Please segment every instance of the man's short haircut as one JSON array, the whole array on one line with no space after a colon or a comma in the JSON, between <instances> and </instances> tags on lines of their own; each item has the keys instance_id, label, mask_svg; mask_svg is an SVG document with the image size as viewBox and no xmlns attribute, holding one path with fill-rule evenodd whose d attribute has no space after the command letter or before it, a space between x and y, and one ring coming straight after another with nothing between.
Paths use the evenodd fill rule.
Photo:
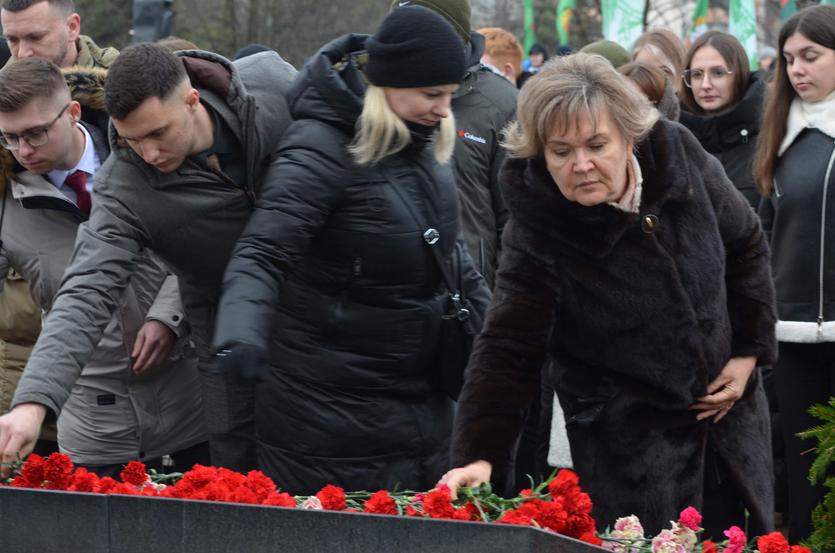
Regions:
<instances>
[{"instance_id":1,"label":"man's short haircut","mask_svg":"<svg viewBox=\"0 0 835 553\"><path fill-rule=\"evenodd\" d=\"M29 58L15 61L0 71L0 113L10 113L19 110L36 98L50 99L63 91L68 99L71 96L61 69L50 61L38 58Z\"/></svg>"},{"instance_id":2,"label":"man's short haircut","mask_svg":"<svg viewBox=\"0 0 835 553\"><path fill-rule=\"evenodd\" d=\"M123 120L139 107L148 98L158 98L162 101L166 100L178 87L188 77L181 59L165 47L149 43L142 43L128 47L122 51L109 69L105 85L105 106L108 113L114 119Z\"/></svg>"},{"instance_id":3,"label":"man's short haircut","mask_svg":"<svg viewBox=\"0 0 835 553\"><path fill-rule=\"evenodd\" d=\"M12 12L19 12L29 8L33 5L46 1L54 8L68 15L76 11L73 0L2 0L2 9Z\"/></svg>"},{"instance_id":4,"label":"man's short haircut","mask_svg":"<svg viewBox=\"0 0 835 553\"><path fill-rule=\"evenodd\" d=\"M489 27L480 29L476 31L485 36L485 48L484 52L499 64L503 65L509 62L513 68L514 73L514 77L518 77L522 70L522 62L524 55L523 49L517 38L511 33L499 27Z\"/></svg>"}]
</instances>

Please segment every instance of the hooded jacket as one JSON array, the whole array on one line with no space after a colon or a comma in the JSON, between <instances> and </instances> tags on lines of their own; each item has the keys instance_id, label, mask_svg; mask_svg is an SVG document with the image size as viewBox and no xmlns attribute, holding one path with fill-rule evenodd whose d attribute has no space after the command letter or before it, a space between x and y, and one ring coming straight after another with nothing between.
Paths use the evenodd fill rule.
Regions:
<instances>
[{"instance_id":1,"label":"hooded jacket","mask_svg":"<svg viewBox=\"0 0 835 553\"><path fill-rule=\"evenodd\" d=\"M719 423L697 422L690 408L731 357L756 356L760 365L773 361L776 352L774 299L766 240L753 211L726 178L721 167L682 126L662 119L636 150L643 178L640 213L632 215L605 204L588 208L564 199L540 159L507 161L502 174L503 190L512 216L504 235L504 253L484 330L476 342L459 405L454 432L453 467L484 458L493 464L494 481L501 486L512 466L514 440L522 426L524 409L536 391L543 360L549 358L552 378L564 408L574 464L594 504L594 515L601 530L625 512L638 515L648 532L655 533L675 517L683 505L701 506L708 443L729 469L730 484L737 489L754 521L767 530L773 526L773 501L769 423L766 400L756 371L743 396Z\"/></svg>"},{"instance_id":2,"label":"hooded jacket","mask_svg":"<svg viewBox=\"0 0 835 553\"><path fill-rule=\"evenodd\" d=\"M154 251L178 277L186 314L190 321L198 353L206 363L209 356L208 344L223 271L233 246L251 213L253 196L258 190L267 165L290 118L279 93L287 87L296 71L273 52L258 54L232 63L218 55L199 51L181 52L192 82L201 91L201 97L226 123L239 139L246 154L246 180L236 187L188 157L176 172L162 173L147 164L120 139L112 127L109 139L112 153L97 173L93 196L93 208L90 219L79 227L75 250L24 375L76 371L90 359L146 248ZM58 398L40 398L38 403L59 404ZM16 395L15 403L27 400Z\"/></svg>"},{"instance_id":3,"label":"hooded jacket","mask_svg":"<svg viewBox=\"0 0 835 553\"><path fill-rule=\"evenodd\" d=\"M460 203L462 235L476 267L491 287L500 251L500 236L507 219L507 211L499 188L498 173L507 152L500 146L503 128L515 117L517 90L507 79L497 75L479 62L484 50L484 36L472 31L470 41L470 56L468 69L459 89L453 97L452 106L458 132L453 159L453 165Z\"/></svg>"},{"instance_id":4,"label":"hooded jacket","mask_svg":"<svg viewBox=\"0 0 835 553\"><path fill-rule=\"evenodd\" d=\"M294 121L285 134L254 213L237 246L226 273L215 339L216 348L246 343L262 351L272 350L272 370L257 390L256 420L260 468L292 493L314 493L329 482L349 489L424 489L433 485L445 470L452 413L450 401L429 385L447 290L423 235L426 228L410 215L410 207L441 233L437 246L448 260L458 234L458 208L451 170L435 161L431 135L413 134L410 145L371 167L357 167L348 151L362 107L366 86L355 55L362 50L366 36L347 35L323 47L303 68L287 97ZM465 279L476 291L470 299L483 311L490 295L468 256L464 256ZM432 188L434 200L423 189Z\"/></svg>"},{"instance_id":5,"label":"hooded jacket","mask_svg":"<svg viewBox=\"0 0 835 553\"><path fill-rule=\"evenodd\" d=\"M76 61L75 68L79 68L90 69L95 68L108 69L118 56L120 51L112 47L107 47L101 48L88 36L84 35L80 35L76 41L76 46L78 53Z\"/></svg>"},{"instance_id":6,"label":"hooded jacket","mask_svg":"<svg viewBox=\"0 0 835 553\"><path fill-rule=\"evenodd\" d=\"M717 114L696 115L685 110L681 111L679 121L693 133L705 149L719 159L733 185L742 192L754 210L759 206L760 196L753 177L753 163L760 126L763 99L766 89L765 83L757 73L753 73L750 78L744 95L736 104Z\"/></svg>"},{"instance_id":7,"label":"hooded jacket","mask_svg":"<svg viewBox=\"0 0 835 553\"><path fill-rule=\"evenodd\" d=\"M0 415L10 407L13 391L40 330L40 322L39 310L32 300L29 288L24 280L13 272L6 277L6 284L0 298L0 372L6 376L0 380ZM88 75L94 68L106 69L119 54L118 50L111 48L100 49L89 36L80 35L75 44L79 53L73 72L79 75ZM84 110L90 110L87 94L77 95L78 87L68 78L68 82L74 99L80 102ZM41 439L55 439L54 429L45 427ZM97 81L98 75L80 77L91 81ZM13 63L11 57L7 63ZM9 174L10 170L3 173Z\"/></svg>"},{"instance_id":8,"label":"hooded jacket","mask_svg":"<svg viewBox=\"0 0 835 553\"><path fill-rule=\"evenodd\" d=\"M176 280L163 265L146 252L137 263L136 269L113 317L83 370L42 373L27 372L16 392L17 402L37 401L58 414L58 439L62 451L69 454L74 462L97 465L151 459L192 446L206 439L202 414L202 396L194 391L199 385L195 356L188 337ZM11 177L2 200L5 215L0 237L0 275L13 266L30 284L35 300L45 314L49 312L72 253L78 226L87 217L45 178L23 171ZM132 373L130 355L139 330L147 320L159 320L178 334L178 340L167 360L160 366L138 375ZM94 127L88 127L100 159L105 159L109 150L105 140Z\"/></svg>"}]
</instances>

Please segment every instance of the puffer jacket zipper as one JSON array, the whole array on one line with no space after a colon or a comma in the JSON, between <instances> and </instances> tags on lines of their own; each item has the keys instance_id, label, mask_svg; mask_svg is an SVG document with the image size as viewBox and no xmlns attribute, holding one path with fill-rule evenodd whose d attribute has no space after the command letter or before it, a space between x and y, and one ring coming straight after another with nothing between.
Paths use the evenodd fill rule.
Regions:
<instances>
[{"instance_id":1,"label":"puffer jacket zipper","mask_svg":"<svg viewBox=\"0 0 835 553\"><path fill-rule=\"evenodd\" d=\"M824 272L825 250L826 222L826 212L828 201L828 192L830 179L832 174L833 164L835 164L835 143L833 143L833 150L830 157L823 185L823 195L821 212L822 216L821 223L820 246L819 279L819 312L817 321L818 325L817 332L817 341L823 341L824 303Z\"/></svg>"}]
</instances>

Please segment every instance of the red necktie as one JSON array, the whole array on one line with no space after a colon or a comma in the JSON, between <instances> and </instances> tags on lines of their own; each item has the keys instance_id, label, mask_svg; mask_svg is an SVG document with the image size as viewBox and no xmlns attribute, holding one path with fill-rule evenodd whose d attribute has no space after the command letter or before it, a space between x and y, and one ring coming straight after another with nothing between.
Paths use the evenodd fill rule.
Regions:
<instances>
[{"instance_id":1,"label":"red necktie","mask_svg":"<svg viewBox=\"0 0 835 553\"><path fill-rule=\"evenodd\" d=\"M91 196L86 187L87 175L84 171L78 170L67 177L63 184L73 190L76 194L76 204L81 211L88 215L90 214L91 206Z\"/></svg>"}]
</instances>

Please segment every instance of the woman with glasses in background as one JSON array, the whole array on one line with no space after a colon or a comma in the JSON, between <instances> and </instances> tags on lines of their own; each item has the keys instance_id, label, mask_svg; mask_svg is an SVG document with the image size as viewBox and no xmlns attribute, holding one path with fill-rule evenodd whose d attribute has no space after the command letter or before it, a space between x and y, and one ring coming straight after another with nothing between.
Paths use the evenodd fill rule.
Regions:
<instances>
[{"instance_id":1,"label":"woman with glasses in background","mask_svg":"<svg viewBox=\"0 0 835 553\"><path fill-rule=\"evenodd\" d=\"M698 38L687 52L679 95L681 102L680 122L693 132L704 148L720 160L728 176L737 189L741 191L754 209L758 206L760 197L754 181L752 165L760 126L760 118L765 85L757 73L750 73L748 56L740 42L734 36L718 31L709 31Z\"/></svg>"},{"instance_id":2,"label":"woman with glasses in background","mask_svg":"<svg viewBox=\"0 0 835 553\"><path fill-rule=\"evenodd\" d=\"M755 163L757 182L764 198L759 210L763 228L770 233L773 271L777 299L779 357L773 368L786 452L790 524L788 537L794 542L806 538L812 530L811 512L825 494L823 485L811 486L807 478L815 456L807 452L816 445L813 440L801 440L796 434L820 423L807 412L813 404L825 404L835 393L835 241L835 101L835 7L822 5L805 9L791 17L783 26L779 34L773 86L770 93Z\"/></svg>"}]
</instances>

